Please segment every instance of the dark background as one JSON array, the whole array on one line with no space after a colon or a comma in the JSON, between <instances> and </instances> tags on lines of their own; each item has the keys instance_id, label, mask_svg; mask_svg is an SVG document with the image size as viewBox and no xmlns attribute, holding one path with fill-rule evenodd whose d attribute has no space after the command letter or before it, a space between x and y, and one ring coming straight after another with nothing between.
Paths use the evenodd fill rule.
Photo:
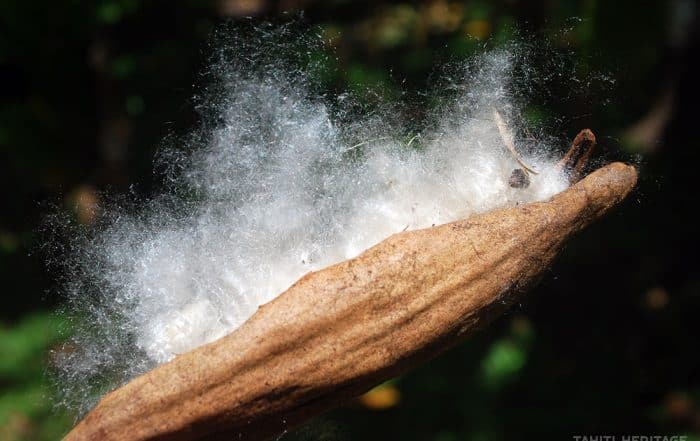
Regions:
<instances>
[{"instance_id":1,"label":"dark background","mask_svg":"<svg viewBox=\"0 0 700 441\"><path fill-rule=\"evenodd\" d=\"M0 440L56 440L72 426L72 416L51 408L46 376L50 350L64 338L62 317L54 311L60 300L55 291L58 275L47 269L43 219L58 206L80 222L90 224L104 192L149 194L157 183L152 174L152 158L165 136L186 130L198 121L191 100L208 59L209 35L228 20L286 20L286 12L303 10L302 20L324 37L337 62L323 82L329 90L377 90L388 96L425 89L441 61L464 59L484 45L495 47L519 35L522 40L547 42L549 52L562 56L564 75L548 83L550 98L534 102L525 112L564 139L571 139L580 128L591 127L598 136L602 157L633 159L641 168L640 187L620 209L574 239L529 298L479 335L441 357L288 435L281 439L388 439L443 440L572 439L573 435L618 434L642 435L665 434L700 439L700 275L697 269L698 243L695 212L699 144L697 138L700 71L694 62L699 56L698 7L694 1L450 1L414 2L313 0L273 2L258 0L181 1L103 0L88 2L66 1L3 1L0 5L0 181L2 192L0 224ZM572 91L567 68L590 80Z\"/></svg>"}]
</instances>

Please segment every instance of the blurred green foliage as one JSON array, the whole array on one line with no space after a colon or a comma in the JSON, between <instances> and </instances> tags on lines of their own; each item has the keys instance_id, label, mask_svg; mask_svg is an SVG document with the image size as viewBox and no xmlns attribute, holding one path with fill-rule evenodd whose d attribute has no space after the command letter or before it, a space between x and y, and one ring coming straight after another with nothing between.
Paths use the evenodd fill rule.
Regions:
<instances>
[{"instance_id":1,"label":"blurred green foliage","mask_svg":"<svg viewBox=\"0 0 700 441\"><path fill-rule=\"evenodd\" d=\"M431 440L568 439L577 434L697 434L700 430L700 355L698 351L700 294L693 192L698 154L695 109L700 99L693 60L698 57L697 9L692 1L519 1L303 1L303 20L319 31L328 48L307 54L324 88L332 92L350 90L368 100L414 96L430 89L441 64L463 60L486 46L505 44L515 37L549 48L531 63L557 65L552 77L533 91L525 118L565 140L589 126L598 134L603 158L636 156L643 170L640 190L625 207L574 241L535 292L536 299L445 355L384 386L375 410L358 401L316 420L282 439L400 439ZM0 320L0 440L56 440L71 426L72 418L51 410L46 375L49 349L59 342L61 317L47 312L61 301L52 294L57 274L43 266L45 239L38 231L51 203L69 210L78 222L90 223L102 191L149 193L158 182L151 173L153 156L165 135L185 131L197 120L190 101L200 72L206 67L209 34L222 22L248 16L277 20L299 4L256 0L179 1L103 0L91 2L0 2L0 152L3 209L0 215L0 276L4 283ZM587 82L573 86L572 71Z\"/></svg>"},{"instance_id":2,"label":"blurred green foliage","mask_svg":"<svg viewBox=\"0 0 700 441\"><path fill-rule=\"evenodd\" d=\"M28 314L12 327L0 327L0 383L2 387L2 394L0 398L0 439L5 441L24 440L56 440L73 422L70 417L54 409L53 402L49 395L46 373L49 350L65 337L66 325L59 315L35 312Z\"/></svg>"}]
</instances>

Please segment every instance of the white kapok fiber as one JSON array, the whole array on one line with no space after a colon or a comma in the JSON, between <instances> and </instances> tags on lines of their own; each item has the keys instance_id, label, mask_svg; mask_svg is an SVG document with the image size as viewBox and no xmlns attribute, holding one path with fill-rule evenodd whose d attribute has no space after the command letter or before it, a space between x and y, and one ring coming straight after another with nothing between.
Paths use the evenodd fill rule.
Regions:
<instances>
[{"instance_id":1,"label":"white kapok fiber","mask_svg":"<svg viewBox=\"0 0 700 441\"><path fill-rule=\"evenodd\" d=\"M526 164L537 172L526 189L511 188L507 181L518 164L505 144L494 119L494 110L501 115L517 146L523 143L519 136L520 108L513 98L512 77L515 46L478 55L453 85L460 92L431 112L420 133L411 133L396 112L375 110L368 116L351 116L347 95L332 97L315 95L311 74L272 57L287 50L284 31L267 30L265 36L221 49L208 73L208 91L199 99L203 121L183 145L165 148L159 159L169 166L162 194L127 204L111 203L99 223L76 235L65 263L67 308L77 326L71 348L56 355L63 404L85 412L103 392L183 352L219 338L236 329L264 303L274 298L307 272L352 257L394 233L444 223L496 208L548 198L568 186L566 177L556 170L550 147L542 144L518 152Z\"/></svg>"}]
</instances>

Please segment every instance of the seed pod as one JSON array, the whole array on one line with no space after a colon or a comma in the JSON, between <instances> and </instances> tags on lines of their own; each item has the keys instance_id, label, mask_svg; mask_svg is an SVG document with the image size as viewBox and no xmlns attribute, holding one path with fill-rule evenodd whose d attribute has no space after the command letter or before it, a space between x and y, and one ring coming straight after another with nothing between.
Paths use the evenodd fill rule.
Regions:
<instances>
[{"instance_id":1,"label":"seed pod","mask_svg":"<svg viewBox=\"0 0 700 441\"><path fill-rule=\"evenodd\" d=\"M259 439L279 434L441 353L493 319L537 281L567 239L626 197L636 183L636 169L616 162L597 171L548 201L497 210L433 228L396 234L354 258L306 275L273 301L260 307L248 321L228 336L184 354L108 394L64 439L69 440L128 440Z\"/></svg>"}]
</instances>

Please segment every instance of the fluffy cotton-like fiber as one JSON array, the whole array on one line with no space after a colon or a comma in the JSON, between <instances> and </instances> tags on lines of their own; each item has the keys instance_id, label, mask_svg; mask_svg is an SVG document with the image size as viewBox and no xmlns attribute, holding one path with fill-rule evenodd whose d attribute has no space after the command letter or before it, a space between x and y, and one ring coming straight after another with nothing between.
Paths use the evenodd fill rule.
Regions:
<instances>
[{"instance_id":1,"label":"fluffy cotton-like fiber","mask_svg":"<svg viewBox=\"0 0 700 441\"><path fill-rule=\"evenodd\" d=\"M510 97L513 53L507 49L484 54L469 64L473 67L453 86L462 91L431 114L432 126L417 133L406 132L393 116L375 112L368 117L349 117L342 104L351 99L314 96L307 74L259 57L252 64L243 50L222 58L211 68L217 89L213 103L204 103L203 123L185 148L166 148L160 159L171 167L163 194L128 208L108 208L99 226L75 238L74 249L66 263L69 309L75 313L77 330L69 351L57 353L64 404L85 411L102 392L179 354L232 332L256 311L258 306L273 299L305 273L354 256L392 234L447 222L500 207L548 198L568 186L566 178L557 169L546 144L521 150L524 162L537 171L527 189L510 188L507 181L517 164L503 143L492 115L496 108L511 126L519 146L524 145L517 135L518 108Z\"/></svg>"}]
</instances>

